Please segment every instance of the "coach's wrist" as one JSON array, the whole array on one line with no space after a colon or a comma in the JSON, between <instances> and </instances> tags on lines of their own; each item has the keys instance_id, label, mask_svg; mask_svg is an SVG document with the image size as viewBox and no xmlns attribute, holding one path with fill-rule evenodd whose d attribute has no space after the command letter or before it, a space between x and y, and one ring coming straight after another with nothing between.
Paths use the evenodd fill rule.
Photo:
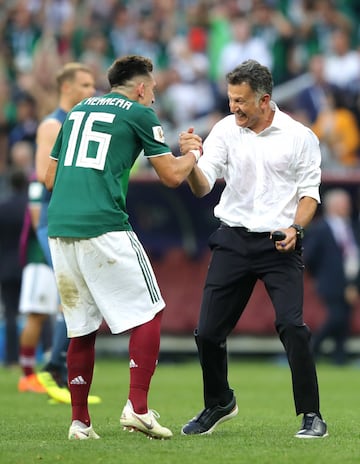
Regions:
<instances>
[{"instance_id":1,"label":"coach's wrist","mask_svg":"<svg viewBox=\"0 0 360 464\"><path fill-rule=\"evenodd\" d=\"M300 225L295 223L291 225L290 228L294 228L296 231L296 235L298 239L302 240L304 236L304 228Z\"/></svg>"}]
</instances>

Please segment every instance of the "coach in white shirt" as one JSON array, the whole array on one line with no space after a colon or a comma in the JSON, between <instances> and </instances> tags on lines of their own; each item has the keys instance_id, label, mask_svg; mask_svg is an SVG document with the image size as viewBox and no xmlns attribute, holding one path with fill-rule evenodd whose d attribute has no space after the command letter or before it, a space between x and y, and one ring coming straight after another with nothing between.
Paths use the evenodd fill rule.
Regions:
<instances>
[{"instance_id":1,"label":"coach in white shirt","mask_svg":"<svg viewBox=\"0 0 360 464\"><path fill-rule=\"evenodd\" d=\"M310 346L310 332L303 320L303 263L301 242L305 228L313 218L319 202L320 168L321 157L318 140L311 130L281 111L271 99L273 82L269 69L253 60L247 60L227 74L227 89L231 114L214 125L203 146L203 153L187 180L194 194L200 198L209 193L217 179L224 179L226 185L214 212L221 225L208 240L212 254L204 289L199 321L195 334L203 375L205 408L182 428L182 435L210 434L218 424L235 416L238 411L234 391L229 387L226 339L237 323L247 304L257 280L262 280L274 306L276 329L285 348L291 370L296 414L303 414L301 429L294 435L299 438L319 438L327 436L327 426L320 413L318 384L316 370ZM181 153L200 144L201 139L190 131L180 135ZM282 230L284 238L278 241L271 240L274 230Z\"/></svg>"}]
</instances>

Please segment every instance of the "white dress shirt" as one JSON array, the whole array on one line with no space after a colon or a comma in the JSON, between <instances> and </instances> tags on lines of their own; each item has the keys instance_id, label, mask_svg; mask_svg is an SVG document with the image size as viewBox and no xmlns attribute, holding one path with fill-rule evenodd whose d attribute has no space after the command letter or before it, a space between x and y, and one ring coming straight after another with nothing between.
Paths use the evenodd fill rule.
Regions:
<instances>
[{"instance_id":1,"label":"white dress shirt","mask_svg":"<svg viewBox=\"0 0 360 464\"><path fill-rule=\"evenodd\" d=\"M283 112L272 102L275 113L272 124L267 128L258 134L247 128L242 128L236 124L234 114L224 118L215 125L203 144L203 154L198 163L212 189L217 179L225 179L225 186L220 199L214 210L215 216L230 226L241 226L255 232L271 231L280 228L289 227L294 221L295 214L299 200L305 196L313 198L320 203L319 188L321 177L320 163L321 157L318 139L310 129Z\"/></svg>"}]
</instances>

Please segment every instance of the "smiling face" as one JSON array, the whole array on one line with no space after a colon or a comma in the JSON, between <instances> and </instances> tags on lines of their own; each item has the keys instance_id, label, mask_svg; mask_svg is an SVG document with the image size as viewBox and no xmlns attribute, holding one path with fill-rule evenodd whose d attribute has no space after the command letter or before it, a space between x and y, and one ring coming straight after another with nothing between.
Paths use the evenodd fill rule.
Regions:
<instances>
[{"instance_id":1,"label":"smiling face","mask_svg":"<svg viewBox=\"0 0 360 464\"><path fill-rule=\"evenodd\" d=\"M228 94L230 110L235 116L236 124L243 128L248 128L257 133L259 133L266 128L270 126L274 116L274 105L271 105L271 97L273 85L273 81L269 69L255 60L246 60L226 75L228 86Z\"/></svg>"},{"instance_id":2,"label":"smiling face","mask_svg":"<svg viewBox=\"0 0 360 464\"><path fill-rule=\"evenodd\" d=\"M249 128L255 132L259 132L267 126L267 121L268 121L266 109L268 105L270 98L269 94L261 95L254 92L248 83L242 82L243 83L233 85L231 84L228 85L228 95L230 111L235 115L236 124L243 128Z\"/></svg>"}]
</instances>

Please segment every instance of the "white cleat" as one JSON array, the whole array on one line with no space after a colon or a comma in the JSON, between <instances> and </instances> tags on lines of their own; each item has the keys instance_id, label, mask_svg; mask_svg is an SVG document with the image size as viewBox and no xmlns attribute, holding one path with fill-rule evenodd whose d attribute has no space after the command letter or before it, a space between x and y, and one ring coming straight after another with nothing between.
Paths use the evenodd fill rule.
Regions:
<instances>
[{"instance_id":1,"label":"white cleat","mask_svg":"<svg viewBox=\"0 0 360 464\"><path fill-rule=\"evenodd\" d=\"M139 431L145 434L148 438L153 439L168 439L173 436L172 432L167 428L160 425L157 420L160 416L157 412L153 410L148 410L147 414L138 414L134 412L132 404L130 400L128 400L122 412L120 419L120 424L123 426L124 430L128 430L130 432Z\"/></svg>"},{"instance_id":2,"label":"white cleat","mask_svg":"<svg viewBox=\"0 0 360 464\"><path fill-rule=\"evenodd\" d=\"M100 437L93 429L92 425L88 426L90 427L86 427L86 425L81 422L77 420L73 421L70 427L68 435L69 440L74 440L95 439L99 439Z\"/></svg>"}]
</instances>

